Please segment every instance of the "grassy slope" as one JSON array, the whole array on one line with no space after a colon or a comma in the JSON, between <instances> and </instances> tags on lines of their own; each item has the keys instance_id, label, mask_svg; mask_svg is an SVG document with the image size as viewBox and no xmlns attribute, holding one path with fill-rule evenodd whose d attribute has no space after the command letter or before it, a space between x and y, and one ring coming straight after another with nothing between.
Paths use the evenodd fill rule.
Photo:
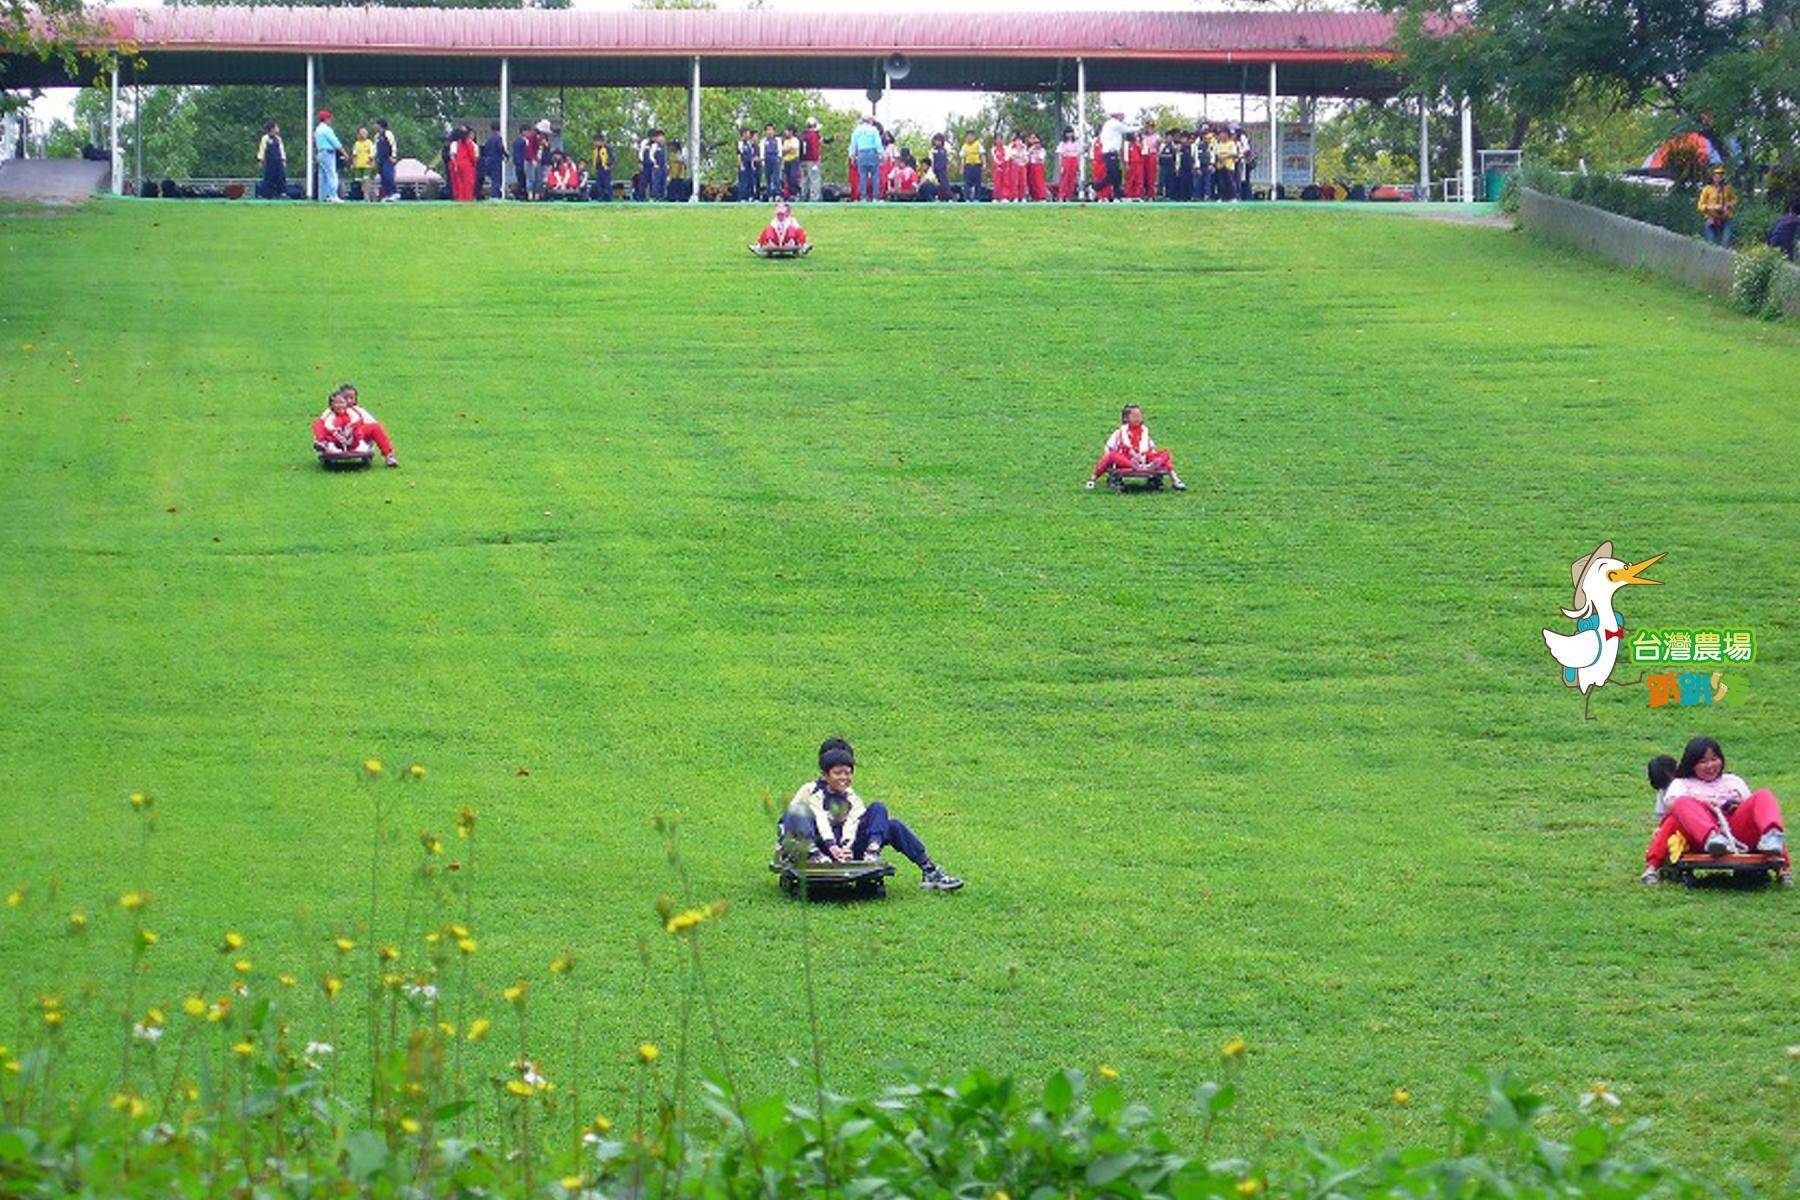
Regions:
<instances>
[{"instance_id":1,"label":"grassy slope","mask_svg":"<svg viewBox=\"0 0 1800 1200\"><path fill-rule=\"evenodd\" d=\"M758 799L800 783L823 733L856 740L864 793L890 801L972 885L951 899L901 889L887 906L820 911L833 1083L864 1085L890 1056L936 1069L1116 1064L1143 1096L1176 1113L1227 1035L1252 1040L1252 1120L1349 1129L1407 1085L1416 1121L1468 1091L1460 1067L1516 1063L1561 1097L1602 1078L1663 1121L1665 1143L1717 1158L1780 1119L1779 1047L1798 1038L1794 893L1691 895L1630 884L1648 825L1642 760L1709 728L1749 778L1800 801L1791 705L1800 337L1503 232L1303 211L823 211L809 218L822 252L797 268L753 263L740 246L762 215L728 210L365 211L116 203L58 219L0 222L0 432L8 448L0 550L6 869L21 880L57 875L85 903L135 881L156 890L161 993L196 976L226 924L251 932L266 967L304 965L365 911L369 801L348 767L368 752L432 767L400 825L437 824L464 801L483 813L480 979L494 989L572 946L601 1083L621 1106L631 1040L672 1036L669 950L646 976L634 947L667 876L647 816L679 810L699 890L734 904L713 956L742 1075L778 1087L803 1049L793 913L761 871L769 837ZM1567 599L1567 563L1606 536L1629 558L1666 550L1665 587L1624 597L1628 622L1751 624L1762 640L1748 707L1649 711L1640 690L1608 689L1585 725L1536 634ZM1184 498L1085 495L1078 483L1123 399L1142 401L1195 488ZM308 465L304 425L336 380L352 377L399 440L406 470L329 478ZM139 867L120 796L140 787L165 798L157 856ZM46 957L26 925L0 945L5 976L34 987ZM552 1046L571 1028L567 1004L536 1012ZM101 971L107 939L61 953Z\"/></svg>"}]
</instances>

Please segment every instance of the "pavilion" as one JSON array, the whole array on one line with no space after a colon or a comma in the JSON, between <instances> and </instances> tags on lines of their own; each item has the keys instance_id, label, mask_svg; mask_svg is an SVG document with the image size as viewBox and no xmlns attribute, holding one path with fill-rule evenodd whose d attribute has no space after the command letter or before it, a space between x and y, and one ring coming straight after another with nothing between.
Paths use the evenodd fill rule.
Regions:
<instances>
[{"instance_id":1,"label":"pavilion","mask_svg":"<svg viewBox=\"0 0 1800 1200\"><path fill-rule=\"evenodd\" d=\"M1389 99L1399 94L1393 16L1366 12L1265 13L1125 12L831 14L759 11L669 10L614 12L524 9L200 7L100 9L92 15L102 33L93 48L122 49L126 83L175 85L298 84L308 87L303 129L310 128L316 88L325 77L340 86L498 86L504 127L512 88L671 86L689 88L689 145L698 146L701 86L865 89L873 100L891 88L1074 93L1082 114L1088 90L1267 94L1270 182L1275 178L1281 143L1275 102L1281 96ZM56 62L12 57L2 77L9 86L79 86ZM1472 198L1472 133L1467 100L1461 104L1460 196ZM117 134L120 67L112 69L113 190L124 181ZM1428 190L1426 107L1421 105L1421 183ZM307 195L314 187L311 139L307 139Z\"/></svg>"}]
</instances>

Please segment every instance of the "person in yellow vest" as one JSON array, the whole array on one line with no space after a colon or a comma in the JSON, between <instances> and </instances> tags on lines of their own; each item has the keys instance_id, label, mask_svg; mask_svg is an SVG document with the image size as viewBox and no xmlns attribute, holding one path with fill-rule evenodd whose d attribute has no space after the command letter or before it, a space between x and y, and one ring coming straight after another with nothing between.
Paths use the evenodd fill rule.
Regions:
<instances>
[{"instance_id":1,"label":"person in yellow vest","mask_svg":"<svg viewBox=\"0 0 1800 1200\"><path fill-rule=\"evenodd\" d=\"M1712 168L1709 183L1702 188L1697 205L1703 217L1703 236L1708 243L1730 248L1735 231L1733 218L1741 197L1727 181L1725 167L1719 165Z\"/></svg>"},{"instance_id":2,"label":"person in yellow vest","mask_svg":"<svg viewBox=\"0 0 1800 1200\"><path fill-rule=\"evenodd\" d=\"M961 159L963 166L963 201L979 201L982 182L982 170L985 154L984 148L977 133L972 130L965 133L965 140L961 150Z\"/></svg>"},{"instance_id":3,"label":"person in yellow vest","mask_svg":"<svg viewBox=\"0 0 1800 1200\"><path fill-rule=\"evenodd\" d=\"M353 177L361 187L364 200L374 201L379 197L373 184L374 174L375 145L366 127L359 127L351 151Z\"/></svg>"},{"instance_id":4,"label":"person in yellow vest","mask_svg":"<svg viewBox=\"0 0 1800 1200\"><path fill-rule=\"evenodd\" d=\"M1236 186L1237 146L1235 138L1227 130L1219 129L1213 135L1213 155L1215 195L1218 200L1234 200L1238 198Z\"/></svg>"}]
</instances>

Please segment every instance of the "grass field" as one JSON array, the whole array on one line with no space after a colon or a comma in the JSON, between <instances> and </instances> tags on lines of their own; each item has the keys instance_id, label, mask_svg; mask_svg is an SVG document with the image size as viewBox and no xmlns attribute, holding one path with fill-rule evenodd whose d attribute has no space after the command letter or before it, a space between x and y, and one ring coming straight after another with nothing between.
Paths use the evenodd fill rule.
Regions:
<instances>
[{"instance_id":1,"label":"grass field","mask_svg":"<svg viewBox=\"0 0 1800 1200\"><path fill-rule=\"evenodd\" d=\"M797 915L763 870L771 840L761 798L792 793L830 732L857 743L860 789L915 825L967 891L922 895L905 863L888 903L817 911L830 1082L849 1089L884 1079L894 1058L937 1072L1109 1065L1180 1128L1225 1038L1248 1038L1246 1125L1344 1132L1372 1117L1422 1129L1475 1091L1461 1069L1514 1065L1562 1102L1606 1079L1667 1148L1716 1164L1793 1119L1783 1047L1800 1040L1796 894L1638 888L1650 807L1641 764L1701 731L1723 740L1733 769L1799 804L1793 552L1800 535L1800 334L1500 230L1302 210L819 211L808 219L820 252L792 267L745 256L762 210L317 208L111 202L49 219L0 219L1 586L4 879L97 911L122 887L148 886L161 942L145 992L171 999L215 967L222 929L249 934L259 971L307 970L367 917L372 792L355 778L364 756L429 767L396 822L445 830L461 803L481 813L476 975L490 993L573 949L582 970L532 1021L555 1062L581 1008L602 1107L624 1104L630 1045L674 1036L675 952L655 930L652 899L673 886L650 815L678 812L697 892L733 906L709 947L738 1073L756 1088L805 1087ZM1604 688L1587 724L1538 637L1568 601L1568 564L1605 538L1667 583L1621 596L1626 623L1752 626L1760 647L1742 692L1717 710L1649 709L1642 688ZM1124 400L1140 401L1193 488L1186 496L1113 496L1079 486ZM328 477L310 463L306 424L344 378L396 436L404 469ZM117 937L63 941L34 907L0 916L6 992L111 970ZM145 859L123 797L138 788L160 797L161 829ZM409 856L397 846L382 875L394 895Z\"/></svg>"}]
</instances>

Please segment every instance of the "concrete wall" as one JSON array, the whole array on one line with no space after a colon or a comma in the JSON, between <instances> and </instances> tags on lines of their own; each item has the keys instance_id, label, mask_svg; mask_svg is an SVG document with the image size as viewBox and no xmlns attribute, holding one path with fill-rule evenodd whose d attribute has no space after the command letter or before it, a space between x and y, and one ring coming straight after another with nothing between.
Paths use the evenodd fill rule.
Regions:
<instances>
[{"instance_id":1,"label":"concrete wall","mask_svg":"<svg viewBox=\"0 0 1800 1200\"><path fill-rule=\"evenodd\" d=\"M1566 242L1630 268L1653 272L1700 290L1728 297L1731 290L1735 256L1729 251L1665 229L1570 200L1521 187L1520 225ZM1800 317L1800 269L1790 265L1781 268L1789 276L1790 288L1786 314Z\"/></svg>"}]
</instances>

